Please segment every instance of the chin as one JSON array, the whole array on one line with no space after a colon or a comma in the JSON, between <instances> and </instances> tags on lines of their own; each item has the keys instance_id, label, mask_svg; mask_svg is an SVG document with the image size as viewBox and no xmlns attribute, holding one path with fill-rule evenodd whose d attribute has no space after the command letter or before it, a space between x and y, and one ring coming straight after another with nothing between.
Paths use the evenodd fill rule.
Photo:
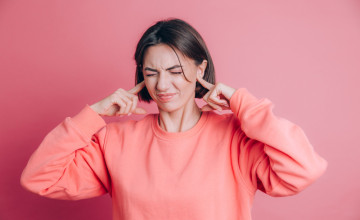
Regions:
<instances>
[{"instance_id":1,"label":"chin","mask_svg":"<svg viewBox=\"0 0 360 220\"><path fill-rule=\"evenodd\" d=\"M161 105L157 104L158 108L162 110L162 111L169 112L173 112L179 109L181 107L177 106L176 106L172 104L165 103L165 104L163 103L159 104Z\"/></svg>"}]
</instances>

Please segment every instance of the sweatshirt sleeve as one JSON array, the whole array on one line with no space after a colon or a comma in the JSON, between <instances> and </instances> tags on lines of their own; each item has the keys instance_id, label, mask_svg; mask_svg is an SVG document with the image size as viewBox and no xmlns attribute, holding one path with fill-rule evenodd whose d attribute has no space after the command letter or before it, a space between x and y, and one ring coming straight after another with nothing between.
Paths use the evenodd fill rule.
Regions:
<instances>
[{"instance_id":1,"label":"sweatshirt sleeve","mask_svg":"<svg viewBox=\"0 0 360 220\"><path fill-rule=\"evenodd\" d=\"M110 191L110 181L103 154L104 147L106 141L107 129L105 121L87 104L78 114L73 117L68 117L47 134L39 146L31 156L21 176L20 182L23 187L32 192L46 197L59 199L72 200L84 199L101 195Z\"/></svg>"},{"instance_id":2,"label":"sweatshirt sleeve","mask_svg":"<svg viewBox=\"0 0 360 220\"><path fill-rule=\"evenodd\" d=\"M241 174L248 185L254 191L258 189L272 196L286 196L296 194L312 183L324 173L327 167L327 162L315 152L313 147L300 127L286 119L275 116L272 111L273 105L269 99L265 98L259 99L255 97L245 88L239 88L233 95L230 100L230 107L235 116L239 119L240 124L239 137L239 166Z\"/></svg>"}]
</instances>

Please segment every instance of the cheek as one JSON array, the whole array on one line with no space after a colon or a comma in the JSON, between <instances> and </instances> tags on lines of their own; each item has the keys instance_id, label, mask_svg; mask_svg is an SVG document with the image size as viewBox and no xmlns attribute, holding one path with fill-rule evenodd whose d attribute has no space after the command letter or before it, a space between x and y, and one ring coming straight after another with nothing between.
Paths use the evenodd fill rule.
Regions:
<instances>
[{"instance_id":1,"label":"cheek","mask_svg":"<svg viewBox=\"0 0 360 220\"><path fill-rule=\"evenodd\" d=\"M153 82L150 80L146 78L144 79L145 85L145 86L150 93L151 89L152 91L154 87L153 85Z\"/></svg>"},{"instance_id":2,"label":"cheek","mask_svg":"<svg viewBox=\"0 0 360 220\"><path fill-rule=\"evenodd\" d=\"M182 91L182 93L186 94L190 94L195 92L196 83L195 81L189 82L185 80L182 80L181 83L178 84L178 89L179 87Z\"/></svg>"}]
</instances>

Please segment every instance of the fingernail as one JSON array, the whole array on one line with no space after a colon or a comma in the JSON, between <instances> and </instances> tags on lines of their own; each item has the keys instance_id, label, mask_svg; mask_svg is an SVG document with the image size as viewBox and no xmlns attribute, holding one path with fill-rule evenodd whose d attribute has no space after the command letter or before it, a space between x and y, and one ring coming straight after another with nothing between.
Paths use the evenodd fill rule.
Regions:
<instances>
[{"instance_id":1,"label":"fingernail","mask_svg":"<svg viewBox=\"0 0 360 220\"><path fill-rule=\"evenodd\" d=\"M129 112L131 113L128 113L128 117L129 116L133 113Z\"/></svg>"}]
</instances>

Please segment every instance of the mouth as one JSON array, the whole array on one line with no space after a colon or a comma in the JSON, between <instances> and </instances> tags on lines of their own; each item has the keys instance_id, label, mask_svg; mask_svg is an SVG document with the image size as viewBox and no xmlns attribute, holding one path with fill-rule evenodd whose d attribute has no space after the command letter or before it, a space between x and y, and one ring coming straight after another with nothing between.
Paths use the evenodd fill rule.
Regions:
<instances>
[{"instance_id":1,"label":"mouth","mask_svg":"<svg viewBox=\"0 0 360 220\"><path fill-rule=\"evenodd\" d=\"M177 94L175 93L165 93L163 94L157 94L158 100L162 102L167 102L171 101L171 99Z\"/></svg>"}]
</instances>

